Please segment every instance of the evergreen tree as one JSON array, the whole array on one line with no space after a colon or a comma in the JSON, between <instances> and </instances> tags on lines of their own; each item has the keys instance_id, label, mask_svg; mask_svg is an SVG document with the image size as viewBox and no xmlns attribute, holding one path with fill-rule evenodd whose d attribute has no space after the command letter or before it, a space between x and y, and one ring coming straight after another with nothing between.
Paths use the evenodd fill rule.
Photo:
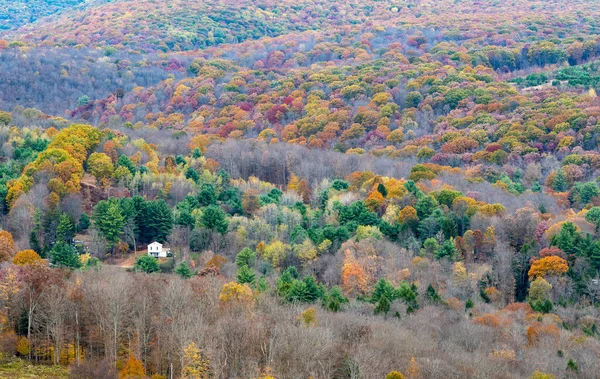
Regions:
<instances>
[{"instance_id":1,"label":"evergreen tree","mask_svg":"<svg viewBox=\"0 0 600 379\"><path fill-rule=\"evenodd\" d=\"M384 198L387 197L388 192L384 184L380 183L379 182L377 189L377 190Z\"/></svg>"},{"instance_id":2,"label":"evergreen tree","mask_svg":"<svg viewBox=\"0 0 600 379\"><path fill-rule=\"evenodd\" d=\"M73 224L70 218L64 213L62 213L59 219L57 230L57 242L70 243L73 239L75 235L75 229Z\"/></svg>"},{"instance_id":3,"label":"evergreen tree","mask_svg":"<svg viewBox=\"0 0 600 379\"><path fill-rule=\"evenodd\" d=\"M433 287L430 283L428 287L427 287L425 295L430 302L434 303L438 303L442 301L442 299L438 294L434 287Z\"/></svg>"},{"instance_id":4,"label":"evergreen tree","mask_svg":"<svg viewBox=\"0 0 600 379\"><path fill-rule=\"evenodd\" d=\"M559 169L556 173L552 186L553 190L557 192L563 192L567 190L568 188L567 180L565 175L562 169Z\"/></svg>"},{"instance_id":5,"label":"evergreen tree","mask_svg":"<svg viewBox=\"0 0 600 379\"><path fill-rule=\"evenodd\" d=\"M436 258L440 259L444 257L451 257L455 255L456 253L456 249L455 244L453 239L451 239L444 241L444 242L440 247L436 253Z\"/></svg>"},{"instance_id":6,"label":"evergreen tree","mask_svg":"<svg viewBox=\"0 0 600 379\"><path fill-rule=\"evenodd\" d=\"M221 208L213 205L205 208L201 218L201 221L205 228L216 231L222 234L226 234L229 224L225 214Z\"/></svg>"},{"instance_id":7,"label":"evergreen tree","mask_svg":"<svg viewBox=\"0 0 600 379\"><path fill-rule=\"evenodd\" d=\"M241 268L241 267L246 266L250 267L253 266L256 258L256 253L246 246L245 248L240 251L236 257L236 265Z\"/></svg>"},{"instance_id":8,"label":"evergreen tree","mask_svg":"<svg viewBox=\"0 0 600 379\"><path fill-rule=\"evenodd\" d=\"M249 266L244 265L239 268L236 275L237 280L239 284L253 284L255 281L256 276L255 271L248 267Z\"/></svg>"},{"instance_id":9,"label":"evergreen tree","mask_svg":"<svg viewBox=\"0 0 600 379\"><path fill-rule=\"evenodd\" d=\"M117 167L121 166L127 168L132 175L135 175L137 170L136 169L135 165L134 165L129 157L125 155L120 155L116 163Z\"/></svg>"},{"instance_id":10,"label":"evergreen tree","mask_svg":"<svg viewBox=\"0 0 600 379\"><path fill-rule=\"evenodd\" d=\"M181 277L185 279L190 279L193 275L193 274L189 265L186 261L184 261L179 264L175 270L175 273L179 275Z\"/></svg>"},{"instance_id":11,"label":"evergreen tree","mask_svg":"<svg viewBox=\"0 0 600 379\"><path fill-rule=\"evenodd\" d=\"M151 273L160 271L160 268L158 263L156 259L148 255L142 255L136 259L135 268L142 271L147 273Z\"/></svg>"},{"instance_id":12,"label":"evergreen tree","mask_svg":"<svg viewBox=\"0 0 600 379\"><path fill-rule=\"evenodd\" d=\"M335 285L329 292L329 293L324 296L323 301L325 307L328 311L333 312L337 312L341 310L343 304L348 303L348 299L345 297L343 295L341 288Z\"/></svg>"},{"instance_id":13,"label":"evergreen tree","mask_svg":"<svg viewBox=\"0 0 600 379\"><path fill-rule=\"evenodd\" d=\"M200 149L199 148L195 148L192 152L192 154L191 154L193 158L198 159L202 157L203 155Z\"/></svg>"},{"instance_id":14,"label":"evergreen tree","mask_svg":"<svg viewBox=\"0 0 600 379\"><path fill-rule=\"evenodd\" d=\"M595 225L595 232L598 233L600 229L600 207L595 206L590 209L589 209L585 216L585 219L589 222Z\"/></svg>"},{"instance_id":15,"label":"evergreen tree","mask_svg":"<svg viewBox=\"0 0 600 379\"><path fill-rule=\"evenodd\" d=\"M110 247L114 247L119 240L122 233L123 228L125 224L125 220L121 212L119 205L116 201L100 201L94 209L93 217L94 223L98 229L102 232Z\"/></svg>"},{"instance_id":16,"label":"evergreen tree","mask_svg":"<svg viewBox=\"0 0 600 379\"><path fill-rule=\"evenodd\" d=\"M186 179L192 179L196 184L200 180L200 176L196 170L190 167L186 169L185 175Z\"/></svg>"},{"instance_id":17,"label":"evergreen tree","mask_svg":"<svg viewBox=\"0 0 600 379\"><path fill-rule=\"evenodd\" d=\"M214 188L212 184L206 183L202 185L198 198L200 206L204 207L217 204L217 196Z\"/></svg>"},{"instance_id":18,"label":"evergreen tree","mask_svg":"<svg viewBox=\"0 0 600 379\"><path fill-rule=\"evenodd\" d=\"M304 302L309 302L311 303L322 297L322 292L317 283L316 279L312 276L308 276L304 278L305 289L305 293L303 299Z\"/></svg>"},{"instance_id":19,"label":"evergreen tree","mask_svg":"<svg viewBox=\"0 0 600 379\"><path fill-rule=\"evenodd\" d=\"M171 234L173 226L173 218L171 210L164 200L157 200L155 201L147 202L145 208L145 228L144 232L146 241L155 241L163 243L167 240L167 237Z\"/></svg>"},{"instance_id":20,"label":"evergreen tree","mask_svg":"<svg viewBox=\"0 0 600 379\"><path fill-rule=\"evenodd\" d=\"M560 232L551 238L551 245L559 247L563 251L568 254L574 254L578 253L578 245L581 237L577 231L576 226L571 222L565 222L562 226Z\"/></svg>"},{"instance_id":21,"label":"evergreen tree","mask_svg":"<svg viewBox=\"0 0 600 379\"><path fill-rule=\"evenodd\" d=\"M415 204L415 208L417 212L417 217L421 220L427 218L434 210L438 205L436 200L431 195L427 195L420 198Z\"/></svg>"},{"instance_id":22,"label":"evergreen tree","mask_svg":"<svg viewBox=\"0 0 600 379\"><path fill-rule=\"evenodd\" d=\"M257 282L256 286L256 290L260 292L264 292L268 290L269 288L269 284L264 276L261 276Z\"/></svg>"},{"instance_id":23,"label":"evergreen tree","mask_svg":"<svg viewBox=\"0 0 600 379\"><path fill-rule=\"evenodd\" d=\"M82 232L87 231L90 225L90 220L89 216L85 213L84 213L80 215L79 221L77 226L77 230L80 232Z\"/></svg>"},{"instance_id":24,"label":"evergreen tree","mask_svg":"<svg viewBox=\"0 0 600 379\"><path fill-rule=\"evenodd\" d=\"M59 242L51 249L50 253L51 263L54 265L62 267L76 268L80 266L78 255L76 251L72 246L65 243Z\"/></svg>"},{"instance_id":25,"label":"evergreen tree","mask_svg":"<svg viewBox=\"0 0 600 379\"><path fill-rule=\"evenodd\" d=\"M373 293L371 297L371 303L375 303L379 302L380 298L383 296L392 301L396 299L398 295L396 290L388 280L381 278L375 285Z\"/></svg>"},{"instance_id":26,"label":"evergreen tree","mask_svg":"<svg viewBox=\"0 0 600 379\"><path fill-rule=\"evenodd\" d=\"M385 296L381 296L377 303L376 308L375 306L374 313L376 314L380 314L382 313L386 315L389 311L391 306L391 303L389 299Z\"/></svg>"}]
</instances>

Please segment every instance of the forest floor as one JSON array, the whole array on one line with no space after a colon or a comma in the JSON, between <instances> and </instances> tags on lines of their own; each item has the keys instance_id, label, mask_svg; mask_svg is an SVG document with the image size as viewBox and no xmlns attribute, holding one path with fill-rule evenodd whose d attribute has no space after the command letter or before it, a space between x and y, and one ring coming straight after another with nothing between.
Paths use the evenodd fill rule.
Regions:
<instances>
[{"instance_id":1,"label":"forest floor","mask_svg":"<svg viewBox=\"0 0 600 379\"><path fill-rule=\"evenodd\" d=\"M17 358L13 358L7 361L0 361L0 378L5 379L26 379L30 378L51 379L61 379L69 377L69 372L65 367L57 366L34 365Z\"/></svg>"}]
</instances>

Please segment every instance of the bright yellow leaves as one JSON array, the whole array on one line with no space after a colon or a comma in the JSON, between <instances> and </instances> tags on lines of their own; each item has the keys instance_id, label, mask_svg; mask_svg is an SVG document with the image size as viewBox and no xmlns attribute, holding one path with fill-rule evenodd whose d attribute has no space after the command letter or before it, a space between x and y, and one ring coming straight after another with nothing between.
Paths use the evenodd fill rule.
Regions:
<instances>
[{"instance_id":1,"label":"bright yellow leaves","mask_svg":"<svg viewBox=\"0 0 600 379\"><path fill-rule=\"evenodd\" d=\"M236 304L245 306L249 306L253 304L254 300L253 292L251 288L246 284L240 284L236 282L231 282L224 285L219 297L219 301L221 305Z\"/></svg>"}]
</instances>

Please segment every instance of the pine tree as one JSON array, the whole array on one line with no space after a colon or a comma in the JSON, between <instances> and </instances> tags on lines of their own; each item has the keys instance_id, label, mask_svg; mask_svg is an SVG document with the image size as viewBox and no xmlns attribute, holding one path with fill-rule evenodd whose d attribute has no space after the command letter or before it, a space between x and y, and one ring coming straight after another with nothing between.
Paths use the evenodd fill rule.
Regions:
<instances>
[{"instance_id":1,"label":"pine tree","mask_svg":"<svg viewBox=\"0 0 600 379\"><path fill-rule=\"evenodd\" d=\"M149 240L153 240L161 243L166 241L168 236L171 234L173 227L173 216L170 208L164 200L157 200L157 201L146 202L145 213L145 237Z\"/></svg>"},{"instance_id":2,"label":"pine tree","mask_svg":"<svg viewBox=\"0 0 600 379\"><path fill-rule=\"evenodd\" d=\"M322 292L317 283L315 278L311 276L308 276L304 278L305 290L304 302L313 302L322 297Z\"/></svg>"},{"instance_id":3,"label":"pine tree","mask_svg":"<svg viewBox=\"0 0 600 379\"><path fill-rule=\"evenodd\" d=\"M109 244L109 247L114 247L119 240L122 233L123 228L125 224L125 220L121 212L119 204L115 201L100 201L94 209L93 217L94 223L104 236Z\"/></svg>"},{"instance_id":4,"label":"pine tree","mask_svg":"<svg viewBox=\"0 0 600 379\"><path fill-rule=\"evenodd\" d=\"M51 261L54 265L63 267L76 268L80 266L79 259L77 253L73 247L65 243L61 242L56 244L55 245L50 252Z\"/></svg>"},{"instance_id":5,"label":"pine tree","mask_svg":"<svg viewBox=\"0 0 600 379\"><path fill-rule=\"evenodd\" d=\"M80 216L79 221L77 227L78 231L81 232L88 230L88 229L90 225L90 220L89 216L85 213L84 213Z\"/></svg>"},{"instance_id":6,"label":"pine tree","mask_svg":"<svg viewBox=\"0 0 600 379\"><path fill-rule=\"evenodd\" d=\"M175 270L175 273L179 275L181 277L185 279L192 278L193 274L189 265L186 261L184 261L179 264Z\"/></svg>"},{"instance_id":7,"label":"pine tree","mask_svg":"<svg viewBox=\"0 0 600 379\"><path fill-rule=\"evenodd\" d=\"M253 266L256 258L256 253L246 246L245 248L240 251L236 257L236 265L241 268L242 266L246 266L250 267Z\"/></svg>"},{"instance_id":8,"label":"pine tree","mask_svg":"<svg viewBox=\"0 0 600 379\"><path fill-rule=\"evenodd\" d=\"M389 300L386 296L381 296L374 310L375 315L376 314L382 314L380 313L386 314L389 312L391 304Z\"/></svg>"},{"instance_id":9,"label":"pine tree","mask_svg":"<svg viewBox=\"0 0 600 379\"><path fill-rule=\"evenodd\" d=\"M59 219L59 222L57 228L57 242L69 243L73 240L75 233L74 229L75 229L73 224L68 216L64 213L62 213Z\"/></svg>"},{"instance_id":10,"label":"pine tree","mask_svg":"<svg viewBox=\"0 0 600 379\"><path fill-rule=\"evenodd\" d=\"M158 263L156 259L148 255L143 255L139 257L138 257L134 266L138 269L147 273L151 273L160 271L160 268Z\"/></svg>"},{"instance_id":11,"label":"pine tree","mask_svg":"<svg viewBox=\"0 0 600 379\"><path fill-rule=\"evenodd\" d=\"M214 188L212 184L206 183L202 185L201 190L198 197L199 204L203 207L217 204L217 196Z\"/></svg>"},{"instance_id":12,"label":"pine tree","mask_svg":"<svg viewBox=\"0 0 600 379\"><path fill-rule=\"evenodd\" d=\"M441 297L438 294L434 287L430 284L429 285L426 290L426 295L429 300L433 303L437 303L442 301Z\"/></svg>"},{"instance_id":13,"label":"pine tree","mask_svg":"<svg viewBox=\"0 0 600 379\"><path fill-rule=\"evenodd\" d=\"M255 281L256 275L254 271L247 266L245 265L238 269L236 276L238 283L243 284L253 284Z\"/></svg>"},{"instance_id":14,"label":"pine tree","mask_svg":"<svg viewBox=\"0 0 600 379\"><path fill-rule=\"evenodd\" d=\"M323 302L326 309L331 312L337 312L341 310L343 304L348 303L348 299L344 297L341 288L335 285L324 298Z\"/></svg>"},{"instance_id":15,"label":"pine tree","mask_svg":"<svg viewBox=\"0 0 600 379\"><path fill-rule=\"evenodd\" d=\"M567 190L568 188L566 177L562 169L559 169L556 173L552 186L553 190L557 192L563 192Z\"/></svg>"},{"instance_id":16,"label":"pine tree","mask_svg":"<svg viewBox=\"0 0 600 379\"><path fill-rule=\"evenodd\" d=\"M388 192L384 184L380 183L379 182L377 189L377 190L384 198L387 197Z\"/></svg>"},{"instance_id":17,"label":"pine tree","mask_svg":"<svg viewBox=\"0 0 600 379\"><path fill-rule=\"evenodd\" d=\"M392 285L387 279L381 278L375 285L373 293L371 297L371 303L377 303L383 295L384 296L393 302L397 297L396 291Z\"/></svg>"}]
</instances>

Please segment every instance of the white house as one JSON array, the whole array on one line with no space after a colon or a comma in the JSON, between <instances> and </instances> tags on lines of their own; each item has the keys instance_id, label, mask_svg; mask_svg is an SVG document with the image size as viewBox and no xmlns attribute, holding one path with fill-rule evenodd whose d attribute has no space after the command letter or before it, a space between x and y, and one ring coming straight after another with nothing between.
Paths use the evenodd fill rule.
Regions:
<instances>
[{"instance_id":1,"label":"white house","mask_svg":"<svg viewBox=\"0 0 600 379\"><path fill-rule=\"evenodd\" d=\"M148 245L148 255L152 256L155 258L164 258L170 255L170 249L162 247L164 246L160 243L155 241Z\"/></svg>"}]
</instances>

